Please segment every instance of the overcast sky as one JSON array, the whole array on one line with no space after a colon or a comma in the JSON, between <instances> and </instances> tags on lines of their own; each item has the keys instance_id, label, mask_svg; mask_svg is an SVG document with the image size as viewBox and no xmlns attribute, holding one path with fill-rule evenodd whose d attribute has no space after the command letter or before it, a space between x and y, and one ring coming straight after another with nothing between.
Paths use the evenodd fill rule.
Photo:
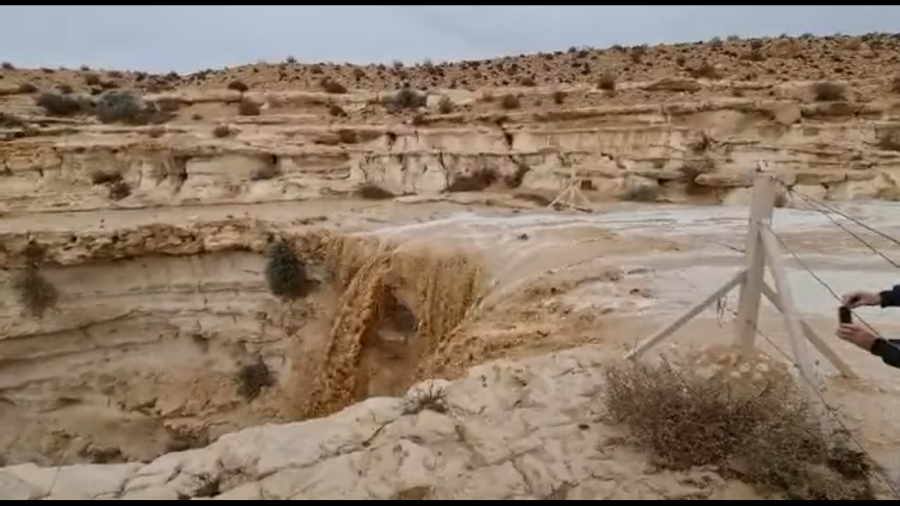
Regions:
<instances>
[{"instance_id":1,"label":"overcast sky","mask_svg":"<svg viewBox=\"0 0 900 506\"><path fill-rule=\"evenodd\" d=\"M304 62L325 61L375 62L467 59L559 49L580 45L600 46L692 41L730 35L753 36L812 33L816 34L884 32L900 32L900 6L236 6L0 6L0 59L21 66L78 66L184 72L294 56Z\"/></svg>"}]
</instances>

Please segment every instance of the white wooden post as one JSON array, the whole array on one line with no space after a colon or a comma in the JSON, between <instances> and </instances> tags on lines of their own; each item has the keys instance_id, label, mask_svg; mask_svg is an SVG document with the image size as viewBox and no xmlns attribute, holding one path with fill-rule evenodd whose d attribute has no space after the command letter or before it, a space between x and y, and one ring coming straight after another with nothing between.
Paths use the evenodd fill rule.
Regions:
<instances>
[{"instance_id":1,"label":"white wooden post","mask_svg":"<svg viewBox=\"0 0 900 506\"><path fill-rule=\"evenodd\" d=\"M775 181L772 176L760 173L756 178L753 193L754 200L751 206L751 218L746 243L744 267L718 289L640 343L626 355L625 359L637 359L651 348L671 335L735 287L742 285L736 324L736 333L740 350L745 353L753 350L758 328L758 322L761 298L766 297L784 315L791 341L793 355L807 383L807 395L815 396L815 365L802 337L806 338L847 378L857 377L852 370L831 347L800 319L794 306L784 261L774 233L769 229L773 213L776 193ZM765 270L768 263L776 283L776 290L765 282Z\"/></svg>"},{"instance_id":2,"label":"white wooden post","mask_svg":"<svg viewBox=\"0 0 900 506\"><path fill-rule=\"evenodd\" d=\"M784 260L781 255L779 244L772 231L764 227L760 231L761 243L768 261L777 292L773 295L779 302L788 332L793 355L804 381L800 382L808 401L820 423L822 430L829 430L829 426L826 408L819 397L817 387L818 380L816 375L815 366L804 339L799 317L794 306L790 285ZM763 254L763 250L758 253Z\"/></svg>"},{"instance_id":3,"label":"white wooden post","mask_svg":"<svg viewBox=\"0 0 900 506\"><path fill-rule=\"evenodd\" d=\"M771 175L759 173L756 177L754 183L747 237L745 247L745 254L747 273L747 278L740 290L736 328L737 343L743 353L749 352L753 349L756 336L762 291L765 273L765 256L760 239L760 223L770 224L773 216L776 196L775 180Z\"/></svg>"}]
</instances>

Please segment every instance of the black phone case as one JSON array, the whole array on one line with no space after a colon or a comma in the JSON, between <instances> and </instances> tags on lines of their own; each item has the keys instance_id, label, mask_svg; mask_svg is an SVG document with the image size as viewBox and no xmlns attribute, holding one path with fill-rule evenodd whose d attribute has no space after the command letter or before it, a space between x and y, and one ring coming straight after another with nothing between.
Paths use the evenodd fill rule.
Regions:
<instances>
[{"instance_id":1,"label":"black phone case","mask_svg":"<svg viewBox=\"0 0 900 506\"><path fill-rule=\"evenodd\" d=\"M843 306L839 308L839 322L843 324L848 324L853 322L852 313L850 309Z\"/></svg>"}]
</instances>

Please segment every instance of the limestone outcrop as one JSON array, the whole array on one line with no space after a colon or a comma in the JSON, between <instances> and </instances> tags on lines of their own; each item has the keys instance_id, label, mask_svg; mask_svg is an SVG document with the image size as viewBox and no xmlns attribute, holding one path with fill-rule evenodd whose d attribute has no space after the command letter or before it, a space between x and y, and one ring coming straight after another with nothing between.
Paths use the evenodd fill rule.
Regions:
<instances>
[{"instance_id":1,"label":"limestone outcrop","mask_svg":"<svg viewBox=\"0 0 900 506\"><path fill-rule=\"evenodd\" d=\"M710 471L670 472L648 469L641 454L616 443L623 434L602 422L598 393L602 387L602 366L610 357L590 348L581 348L516 363L500 362L474 368L456 382L428 381L414 386L404 398L373 398L326 418L285 425L265 425L227 435L206 448L166 455L146 464L86 465L41 468L28 464L0 469L0 494L7 499L89 499L164 500L208 498L222 500L348 499L375 500L416 499L658 499L751 499L756 497L747 486L722 479Z\"/></svg>"}]
</instances>

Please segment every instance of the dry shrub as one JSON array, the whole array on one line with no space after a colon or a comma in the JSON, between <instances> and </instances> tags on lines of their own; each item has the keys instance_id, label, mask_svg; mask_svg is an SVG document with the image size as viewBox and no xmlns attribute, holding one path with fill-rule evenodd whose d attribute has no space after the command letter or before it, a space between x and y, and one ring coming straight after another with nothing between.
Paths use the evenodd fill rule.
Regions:
<instances>
[{"instance_id":1,"label":"dry shrub","mask_svg":"<svg viewBox=\"0 0 900 506\"><path fill-rule=\"evenodd\" d=\"M520 99L516 95L510 94L505 94L501 99L500 105L502 109L508 110L517 109L521 107Z\"/></svg>"},{"instance_id":2,"label":"dry shrub","mask_svg":"<svg viewBox=\"0 0 900 506\"><path fill-rule=\"evenodd\" d=\"M237 80L231 82L227 85L227 89L237 91L240 93L244 93L249 91L249 86L244 83L244 82Z\"/></svg>"},{"instance_id":3,"label":"dry shrub","mask_svg":"<svg viewBox=\"0 0 900 506\"><path fill-rule=\"evenodd\" d=\"M844 99L847 89L843 84L824 81L822 82L818 82L812 85L812 90L816 101L839 101Z\"/></svg>"},{"instance_id":4,"label":"dry shrub","mask_svg":"<svg viewBox=\"0 0 900 506\"><path fill-rule=\"evenodd\" d=\"M128 92L111 92L105 94L97 100L93 101L93 112L102 123L122 123L132 125L145 125L149 123L158 124L172 118L172 113L162 113L155 103L148 103Z\"/></svg>"},{"instance_id":5,"label":"dry shrub","mask_svg":"<svg viewBox=\"0 0 900 506\"><path fill-rule=\"evenodd\" d=\"M616 79L614 75L610 73L604 73L601 77L598 83L598 87L602 90L607 91L615 91L616 87Z\"/></svg>"},{"instance_id":6,"label":"dry shrub","mask_svg":"<svg viewBox=\"0 0 900 506\"><path fill-rule=\"evenodd\" d=\"M559 105L563 104L567 96L566 92L559 90L553 92L553 100L555 104Z\"/></svg>"},{"instance_id":7,"label":"dry shrub","mask_svg":"<svg viewBox=\"0 0 900 506\"><path fill-rule=\"evenodd\" d=\"M35 100L35 104L43 109L47 115L61 117L73 116L75 115L89 113L93 110L93 105L91 101L83 97L70 96L66 94L59 94L50 92L46 92L39 95Z\"/></svg>"},{"instance_id":8,"label":"dry shrub","mask_svg":"<svg viewBox=\"0 0 900 506\"><path fill-rule=\"evenodd\" d=\"M117 201L123 200L132 194L132 189L130 185L123 180L121 180L108 185L108 197L110 200Z\"/></svg>"},{"instance_id":9,"label":"dry shrub","mask_svg":"<svg viewBox=\"0 0 900 506\"><path fill-rule=\"evenodd\" d=\"M288 243L282 240L278 240L273 244L268 253L268 262L266 268L266 279L272 293L278 297L286 299L291 299L301 297L306 294L309 283L305 266L298 258Z\"/></svg>"},{"instance_id":10,"label":"dry shrub","mask_svg":"<svg viewBox=\"0 0 900 506\"><path fill-rule=\"evenodd\" d=\"M272 372L262 358L258 357L253 363L246 364L239 369L237 377L238 387L238 393L248 401L254 400L261 392L264 388L269 387L275 384L275 379Z\"/></svg>"},{"instance_id":11,"label":"dry shrub","mask_svg":"<svg viewBox=\"0 0 900 506\"><path fill-rule=\"evenodd\" d=\"M647 48L646 44L641 46L637 46L632 48L630 52L630 56L633 63L637 64L641 63L643 59L647 52Z\"/></svg>"},{"instance_id":12,"label":"dry shrub","mask_svg":"<svg viewBox=\"0 0 900 506\"><path fill-rule=\"evenodd\" d=\"M340 83L329 78L324 78L320 83L321 86L326 93L333 94L344 94L348 91L346 87Z\"/></svg>"},{"instance_id":13,"label":"dry shrub","mask_svg":"<svg viewBox=\"0 0 900 506\"><path fill-rule=\"evenodd\" d=\"M606 375L607 385L604 402L613 421L626 426L635 442L651 452L663 468L683 469L699 466L715 466L724 476L736 476L751 484L783 492L791 499L818 500L862 499L873 497L869 480L870 467L861 455L845 449L831 450L821 431L811 422L810 411L792 385L769 383L750 390L729 375L708 378L674 367L664 360L661 365L631 364L608 369Z\"/></svg>"},{"instance_id":14,"label":"dry shrub","mask_svg":"<svg viewBox=\"0 0 900 506\"><path fill-rule=\"evenodd\" d=\"M213 136L217 138L224 138L230 136L232 132L231 128L227 125L217 125L213 130Z\"/></svg>"},{"instance_id":15,"label":"dry shrub","mask_svg":"<svg viewBox=\"0 0 900 506\"><path fill-rule=\"evenodd\" d=\"M336 117L347 117L348 115L345 110L336 104L329 104L328 109L329 107L329 115Z\"/></svg>"},{"instance_id":16,"label":"dry shrub","mask_svg":"<svg viewBox=\"0 0 900 506\"><path fill-rule=\"evenodd\" d=\"M14 275L12 281L12 286L17 295L19 302L23 308L36 318L41 318L47 310L55 306L59 297L58 290L42 276L36 262L31 262L28 266Z\"/></svg>"},{"instance_id":17,"label":"dry shrub","mask_svg":"<svg viewBox=\"0 0 900 506\"><path fill-rule=\"evenodd\" d=\"M357 197L368 200L385 200L394 198L396 196L389 191L374 183L370 182L365 182L355 189L354 193Z\"/></svg>"},{"instance_id":18,"label":"dry shrub","mask_svg":"<svg viewBox=\"0 0 900 506\"><path fill-rule=\"evenodd\" d=\"M404 87L391 94L384 97L383 102L389 113L394 113L402 111L406 109L415 109L426 106L427 102L427 95L419 91L409 87Z\"/></svg>"},{"instance_id":19,"label":"dry shrub","mask_svg":"<svg viewBox=\"0 0 900 506\"><path fill-rule=\"evenodd\" d=\"M261 105L244 97L239 103L238 111L239 115L246 116L258 116L261 112Z\"/></svg>"},{"instance_id":20,"label":"dry shrub","mask_svg":"<svg viewBox=\"0 0 900 506\"><path fill-rule=\"evenodd\" d=\"M10 113L0 112L0 127L9 128L21 128L26 126L27 122L22 118L16 115Z\"/></svg>"}]
</instances>

